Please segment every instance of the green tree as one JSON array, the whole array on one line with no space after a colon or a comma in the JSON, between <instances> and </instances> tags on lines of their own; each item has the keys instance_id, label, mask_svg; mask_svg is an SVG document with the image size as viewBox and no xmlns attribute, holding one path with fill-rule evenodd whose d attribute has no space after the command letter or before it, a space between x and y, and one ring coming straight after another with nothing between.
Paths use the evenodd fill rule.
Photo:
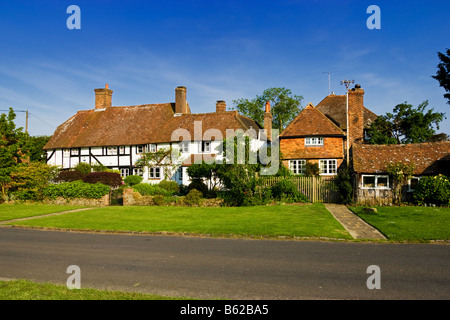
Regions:
<instances>
[{"instance_id":1,"label":"green tree","mask_svg":"<svg viewBox=\"0 0 450 320\"><path fill-rule=\"evenodd\" d=\"M45 163L46 161L46 151L43 150L43 148L52 136L29 136L25 147L30 158L30 161L36 161Z\"/></svg>"},{"instance_id":2,"label":"green tree","mask_svg":"<svg viewBox=\"0 0 450 320\"><path fill-rule=\"evenodd\" d=\"M438 81L441 87L443 87L447 93L443 96L448 100L447 103L450 104L450 49L447 49L446 53L445 54L440 52L438 52L438 56L441 62L439 63L437 67L438 69L436 75L431 77L438 80Z\"/></svg>"},{"instance_id":3,"label":"green tree","mask_svg":"<svg viewBox=\"0 0 450 320\"><path fill-rule=\"evenodd\" d=\"M280 129L280 134L287 124L288 124L298 115L301 110L301 103L303 96L293 95L290 89L282 88L270 88L265 90L262 95L257 95L254 99L250 100L242 98L237 100L233 100L236 109L242 114L262 124L264 123L265 102L269 101L271 105L272 120L274 129Z\"/></svg>"},{"instance_id":4,"label":"green tree","mask_svg":"<svg viewBox=\"0 0 450 320\"><path fill-rule=\"evenodd\" d=\"M393 109L393 113L386 113L386 115L378 117L372 124L368 133L371 138L371 144L398 144L419 143L435 141L440 135L436 133L435 129L439 130L439 124L444 118L444 113L434 112L433 108L426 110L428 106L428 101L425 101L416 108L406 102L398 105Z\"/></svg>"},{"instance_id":5,"label":"green tree","mask_svg":"<svg viewBox=\"0 0 450 320\"><path fill-rule=\"evenodd\" d=\"M11 107L7 116L6 114L1 114L0 119L0 182L3 197L5 197L11 182L10 174L13 170L15 166L28 160L28 152L26 147L29 135L23 132L21 127L17 128L14 122L16 115Z\"/></svg>"},{"instance_id":6,"label":"green tree","mask_svg":"<svg viewBox=\"0 0 450 320\"><path fill-rule=\"evenodd\" d=\"M59 171L58 167L50 165L40 162L31 162L26 164L25 163L17 165L12 171L10 175L11 179L11 186L21 191L29 191L33 192L35 196L35 200L41 200L43 197L43 192L44 188L48 186L51 180L55 178Z\"/></svg>"}]
</instances>

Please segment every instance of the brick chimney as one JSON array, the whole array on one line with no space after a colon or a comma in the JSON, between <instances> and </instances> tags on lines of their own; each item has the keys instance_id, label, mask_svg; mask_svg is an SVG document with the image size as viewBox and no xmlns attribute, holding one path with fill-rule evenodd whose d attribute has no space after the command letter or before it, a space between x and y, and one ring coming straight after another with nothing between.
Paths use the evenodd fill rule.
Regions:
<instances>
[{"instance_id":1,"label":"brick chimney","mask_svg":"<svg viewBox=\"0 0 450 320\"><path fill-rule=\"evenodd\" d=\"M226 102L223 100L219 100L217 101L216 102L216 111L217 113L221 112L225 112L226 110Z\"/></svg>"},{"instance_id":2,"label":"brick chimney","mask_svg":"<svg viewBox=\"0 0 450 320\"><path fill-rule=\"evenodd\" d=\"M264 129L266 130L266 134L268 139L271 140L272 136L272 117L270 103L271 102L267 101L265 106L264 121Z\"/></svg>"},{"instance_id":3,"label":"brick chimney","mask_svg":"<svg viewBox=\"0 0 450 320\"><path fill-rule=\"evenodd\" d=\"M112 103L112 95L113 91L109 89L108 83L107 85L106 83L105 88L95 89L94 88L95 94L95 110L103 110L103 109L111 107Z\"/></svg>"},{"instance_id":4,"label":"brick chimney","mask_svg":"<svg viewBox=\"0 0 450 320\"><path fill-rule=\"evenodd\" d=\"M364 95L364 91L358 83L354 88L349 90L348 95L348 122L349 128L347 128L350 146L354 143L362 143L364 140L364 104L363 99Z\"/></svg>"},{"instance_id":5,"label":"brick chimney","mask_svg":"<svg viewBox=\"0 0 450 320\"><path fill-rule=\"evenodd\" d=\"M182 86L178 86L175 90L175 114L186 114L188 113L186 95L186 91L187 91L186 87Z\"/></svg>"}]
</instances>

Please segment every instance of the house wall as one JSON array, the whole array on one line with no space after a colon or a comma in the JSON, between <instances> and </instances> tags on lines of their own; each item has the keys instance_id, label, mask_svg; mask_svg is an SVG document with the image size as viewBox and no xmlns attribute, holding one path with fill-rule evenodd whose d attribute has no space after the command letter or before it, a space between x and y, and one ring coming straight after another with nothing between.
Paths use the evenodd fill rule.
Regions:
<instances>
[{"instance_id":1,"label":"house wall","mask_svg":"<svg viewBox=\"0 0 450 320\"><path fill-rule=\"evenodd\" d=\"M323 146L305 146L305 137L300 137L298 138L284 138L280 139L280 149L284 160L285 159L344 159L344 139L341 137L324 137L324 141Z\"/></svg>"}]
</instances>

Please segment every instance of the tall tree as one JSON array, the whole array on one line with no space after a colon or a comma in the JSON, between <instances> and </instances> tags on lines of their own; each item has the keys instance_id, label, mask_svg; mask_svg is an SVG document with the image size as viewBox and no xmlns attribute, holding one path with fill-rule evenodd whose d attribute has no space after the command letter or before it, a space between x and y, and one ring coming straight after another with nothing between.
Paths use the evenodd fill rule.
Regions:
<instances>
[{"instance_id":1,"label":"tall tree","mask_svg":"<svg viewBox=\"0 0 450 320\"><path fill-rule=\"evenodd\" d=\"M440 86L444 88L446 92L449 92L449 93L444 94L444 97L448 100L447 103L450 104L450 53L450 49L447 49L446 54L439 52L438 51L438 56L441 62L437 65L438 70L435 76L431 77L439 81Z\"/></svg>"},{"instance_id":2,"label":"tall tree","mask_svg":"<svg viewBox=\"0 0 450 320\"><path fill-rule=\"evenodd\" d=\"M27 150L26 146L28 139L28 134L23 132L21 127L17 128L14 122L16 115L11 107L8 114L1 114L0 119L0 183L4 197L6 194L6 189L8 189L11 181L10 174L16 165L27 160Z\"/></svg>"},{"instance_id":3,"label":"tall tree","mask_svg":"<svg viewBox=\"0 0 450 320\"><path fill-rule=\"evenodd\" d=\"M434 112L433 108L426 110L429 101L425 101L416 108L406 102L398 105L393 109L393 113L386 113L386 115L378 117L372 124L368 133L371 138L371 144L384 144L417 143L429 142L436 141L440 134L436 134L435 129L439 130L439 124L444 118L444 113Z\"/></svg>"},{"instance_id":4,"label":"tall tree","mask_svg":"<svg viewBox=\"0 0 450 320\"><path fill-rule=\"evenodd\" d=\"M281 133L284 128L296 117L301 110L301 103L303 96L293 95L291 90L282 87L265 89L262 95L257 95L254 99L250 100L242 98L237 100L233 100L236 109L242 114L251 118L261 124L264 123L265 102L269 101L271 105L272 119L274 129L279 129Z\"/></svg>"}]
</instances>

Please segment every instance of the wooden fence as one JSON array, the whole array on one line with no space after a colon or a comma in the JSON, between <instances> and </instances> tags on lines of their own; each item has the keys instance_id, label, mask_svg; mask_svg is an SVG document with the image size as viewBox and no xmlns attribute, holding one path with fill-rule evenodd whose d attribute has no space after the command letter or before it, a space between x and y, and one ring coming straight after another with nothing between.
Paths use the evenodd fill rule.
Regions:
<instances>
[{"instance_id":1,"label":"wooden fence","mask_svg":"<svg viewBox=\"0 0 450 320\"><path fill-rule=\"evenodd\" d=\"M337 203L339 199L339 194L337 186L335 182L334 177L316 177L296 176L287 178L288 179L294 182L300 192L304 194L309 198L311 202L333 203ZM271 186L277 182L282 179L287 179L282 177L268 177L262 177L262 186Z\"/></svg>"}]
</instances>

